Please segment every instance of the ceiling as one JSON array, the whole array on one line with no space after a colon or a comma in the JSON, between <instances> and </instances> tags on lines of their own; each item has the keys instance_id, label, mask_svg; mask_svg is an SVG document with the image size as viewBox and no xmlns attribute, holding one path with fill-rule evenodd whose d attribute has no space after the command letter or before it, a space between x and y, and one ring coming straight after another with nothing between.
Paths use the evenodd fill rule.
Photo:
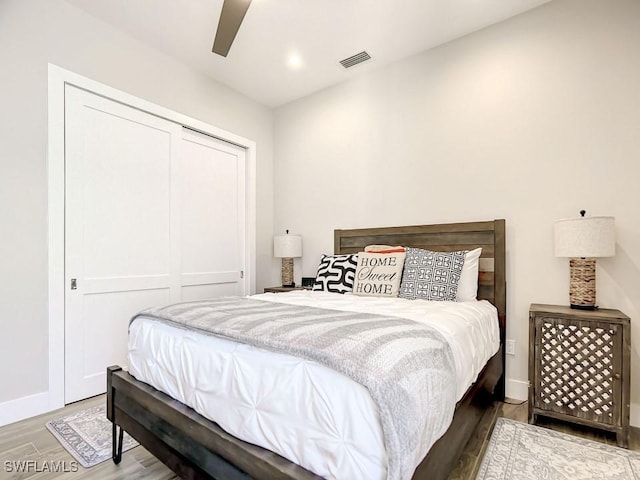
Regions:
<instances>
[{"instance_id":1,"label":"ceiling","mask_svg":"<svg viewBox=\"0 0 640 480\"><path fill-rule=\"evenodd\" d=\"M447 42L541 5L550 0L253 0L227 58L210 53L223 0L66 0L72 4L220 82L265 105L275 107L305 96L364 72ZM337 62L365 49L373 59L346 70ZM294 68L289 65L291 55L298 56L298 67Z\"/></svg>"}]
</instances>

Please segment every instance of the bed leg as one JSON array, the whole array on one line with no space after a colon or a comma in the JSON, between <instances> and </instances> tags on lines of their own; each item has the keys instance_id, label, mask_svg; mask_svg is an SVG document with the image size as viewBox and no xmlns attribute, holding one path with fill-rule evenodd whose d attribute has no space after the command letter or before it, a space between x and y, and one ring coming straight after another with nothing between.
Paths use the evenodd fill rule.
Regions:
<instances>
[{"instance_id":1,"label":"bed leg","mask_svg":"<svg viewBox=\"0 0 640 480\"><path fill-rule=\"evenodd\" d=\"M112 423L112 460L116 465L120 463L122 458L123 440L123 429L117 425L115 415L115 400L116 392L113 387L112 376L113 374L122 370L122 368L118 366L111 366L107 368L107 417Z\"/></svg>"},{"instance_id":2,"label":"bed leg","mask_svg":"<svg viewBox=\"0 0 640 480\"><path fill-rule=\"evenodd\" d=\"M112 425L112 459L115 465L120 463L122 458L123 440L123 436L124 430L120 427L114 422Z\"/></svg>"}]
</instances>

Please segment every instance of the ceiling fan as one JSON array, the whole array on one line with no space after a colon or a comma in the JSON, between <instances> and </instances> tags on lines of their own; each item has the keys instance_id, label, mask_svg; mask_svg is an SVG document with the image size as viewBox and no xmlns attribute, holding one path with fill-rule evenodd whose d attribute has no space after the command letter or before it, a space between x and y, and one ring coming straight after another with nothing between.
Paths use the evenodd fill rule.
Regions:
<instances>
[{"instance_id":1,"label":"ceiling fan","mask_svg":"<svg viewBox=\"0 0 640 480\"><path fill-rule=\"evenodd\" d=\"M220 55L226 57L229 51L252 0L224 0L221 12L218 26L212 50L212 52Z\"/></svg>"}]
</instances>

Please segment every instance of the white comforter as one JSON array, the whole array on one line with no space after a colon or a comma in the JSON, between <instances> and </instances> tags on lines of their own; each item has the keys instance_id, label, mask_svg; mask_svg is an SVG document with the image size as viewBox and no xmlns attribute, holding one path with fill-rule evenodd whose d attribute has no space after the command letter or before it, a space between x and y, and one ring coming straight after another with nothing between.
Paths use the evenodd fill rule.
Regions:
<instances>
[{"instance_id":1,"label":"white comforter","mask_svg":"<svg viewBox=\"0 0 640 480\"><path fill-rule=\"evenodd\" d=\"M165 324L144 317L131 324L129 343L129 371L136 377L195 409L199 413L214 421L234 436L276 452L323 477L350 480L385 479L387 461L377 409L366 389L345 376L319 364ZM255 295L256 299L340 310L358 311L393 315L425 323L440 331L452 346L457 377L457 399L461 398L499 346L499 329L495 307L486 301L457 303L333 294L323 292L295 291L290 293Z\"/></svg>"}]
</instances>

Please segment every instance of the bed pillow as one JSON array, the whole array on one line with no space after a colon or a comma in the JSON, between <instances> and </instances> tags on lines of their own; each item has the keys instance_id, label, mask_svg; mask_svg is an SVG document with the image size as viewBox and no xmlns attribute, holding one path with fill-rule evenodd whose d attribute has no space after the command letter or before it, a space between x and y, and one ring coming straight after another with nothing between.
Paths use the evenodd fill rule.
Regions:
<instances>
[{"instance_id":1,"label":"bed pillow","mask_svg":"<svg viewBox=\"0 0 640 480\"><path fill-rule=\"evenodd\" d=\"M414 248L407 248L405 262L400 289L399 297L409 299L419 299L445 301L455 301L459 282L466 255L466 251L450 252L437 252Z\"/></svg>"},{"instance_id":2,"label":"bed pillow","mask_svg":"<svg viewBox=\"0 0 640 480\"><path fill-rule=\"evenodd\" d=\"M477 299L478 281L479 259L483 248L478 248L466 252L465 259L461 274L456 296L456 301L462 302L467 301L474 301Z\"/></svg>"},{"instance_id":3,"label":"bed pillow","mask_svg":"<svg viewBox=\"0 0 640 480\"><path fill-rule=\"evenodd\" d=\"M334 255L326 255L322 254L316 276L312 289L314 291L324 291L338 293L344 293L351 292L353 288L355 274L358 254Z\"/></svg>"},{"instance_id":4,"label":"bed pillow","mask_svg":"<svg viewBox=\"0 0 640 480\"><path fill-rule=\"evenodd\" d=\"M367 296L377 296L394 297L398 296L405 256L404 248L403 251L397 251L389 253L367 252L360 252L358 255L353 292L356 295Z\"/></svg>"},{"instance_id":5,"label":"bed pillow","mask_svg":"<svg viewBox=\"0 0 640 480\"><path fill-rule=\"evenodd\" d=\"M369 245L365 247L364 251L367 252L388 253L405 252L405 247L401 246L377 245Z\"/></svg>"}]
</instances>

